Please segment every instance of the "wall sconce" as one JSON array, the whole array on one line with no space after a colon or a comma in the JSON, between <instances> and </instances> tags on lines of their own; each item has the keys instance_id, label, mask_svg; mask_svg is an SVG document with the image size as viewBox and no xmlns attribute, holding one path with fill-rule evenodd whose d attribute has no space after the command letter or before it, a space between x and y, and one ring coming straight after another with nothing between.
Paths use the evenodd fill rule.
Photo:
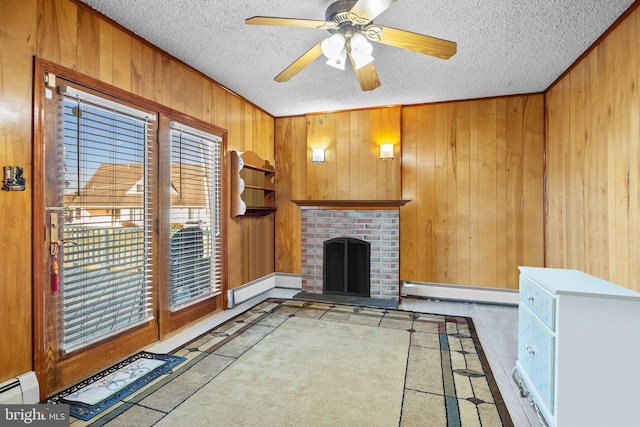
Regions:
<instances>
[{"instance_id":1,"label":"wall sconce","mask_svg":"<svg viewBox=\"0 0 640 427\"><path fill-rule=\"evenodd\" d=\"M325 152L324 148L313 148L312 151L312 163L323 163L325 160Z\"/></svg>"},{"instance_id":2,"label":"wall sconce","mask_svg":"<svg viewBox=\"0 0 640 427\"><path fill-rule=\"evenodd\" d=\"M393 159L394 157L394 145L392 144L381 144L380 147L380 159L382 160L386 160Z\"/></svg>"}]
</instances>

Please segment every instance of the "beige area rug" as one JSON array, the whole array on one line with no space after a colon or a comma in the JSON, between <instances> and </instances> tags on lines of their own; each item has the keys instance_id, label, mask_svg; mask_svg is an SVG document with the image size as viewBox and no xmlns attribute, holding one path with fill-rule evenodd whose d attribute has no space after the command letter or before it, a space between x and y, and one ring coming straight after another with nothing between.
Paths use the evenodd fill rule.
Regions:
<instances>
[{"instance_id":1,"label":"beige area rug","mask_svg":"<svg viewBox=\"0 0 640 427\"><path fill-rule=\"evenodd\" d=\"M345 304L271 298L242 313L173 352L177 356L188 359L172 372L96 417L92 427L205 426L290 426L491 427L514 427L475 331L472 318L420 313L392 309L364 307Z\"/></svg>"},{"instance_id":2,"label":"beige area rug","mask_svg":"<svg viewBox=\"0 0 640 427\"><path fill-rule=\"evenodd\" d=\"M223 426L397 426L400 418L410 335L406 330L390 329L358 324L319 320L301 317L292 317L252 347L230 366L164 418L156 425Z\"/></svg>"}]
</instances>

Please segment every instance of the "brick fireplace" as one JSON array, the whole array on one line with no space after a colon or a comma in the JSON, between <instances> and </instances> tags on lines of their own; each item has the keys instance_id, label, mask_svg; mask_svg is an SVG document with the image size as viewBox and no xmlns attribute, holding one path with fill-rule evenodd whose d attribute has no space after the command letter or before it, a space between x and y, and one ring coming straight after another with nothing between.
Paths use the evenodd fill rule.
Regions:
<instances>
[{"instance_id":1,"label":"brick fireplace","mask_svg":"<svg viewBox=\"0 0 640 427\"><path fill-rule=\"evenodd\" d=\"M302 272L302 291L310 293L323 294L323 252L324 242L332 239L345 237L362 240L370 244L370 294L371 298L399 299L399 218L399 202L406 203L406 201L394 201L396 206L391 208L383 202L373 202L369 204L340 202L328 203L324 201L315 203L311 201L293 201L301 206Z\"/></svg>"}]
</instances>

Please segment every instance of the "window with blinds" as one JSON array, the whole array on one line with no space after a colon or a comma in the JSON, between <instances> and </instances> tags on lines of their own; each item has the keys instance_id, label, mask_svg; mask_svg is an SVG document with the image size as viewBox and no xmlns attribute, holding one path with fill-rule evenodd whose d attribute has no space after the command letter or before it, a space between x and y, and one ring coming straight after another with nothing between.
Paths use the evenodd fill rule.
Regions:
<instances>
[{"instance_id":1,"label":"window with blinds","mask_svg":"<svg viewBox=\"0 0 640 427\"><path fill-rule=\"evenodd\" d=\"M221 219L222 187L221 175L222 165L222 142L221 138L175 122L170 122L171 152L170 215L170 305L173 312L221 292L222 244Z\"/></svg>"},{"instance_id":2,"label":"window with blinds","mask_svg":"<svg viewBox=\"0 0 640 427\"><path fill-rule=\"evenodd\" d=\"M60 134L63 147L62 196L65 215L61 230L64 242L60 250L60 273L62 300L62 348L69 352L148 321L152 318L151 259L152 204L153 192L149 183L154 181L151 159L153 155L151 140L155 116L70 87L61 87L60 122Z\"/></svg>"}]
</instances>

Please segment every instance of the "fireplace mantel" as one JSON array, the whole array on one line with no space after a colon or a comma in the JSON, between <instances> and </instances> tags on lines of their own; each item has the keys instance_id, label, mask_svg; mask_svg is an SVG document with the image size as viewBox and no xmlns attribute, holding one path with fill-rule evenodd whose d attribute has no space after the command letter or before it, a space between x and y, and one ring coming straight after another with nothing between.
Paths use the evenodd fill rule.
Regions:
<instances>
[{"instance_id":1,"label":"fireplace mantel","mask_svg":"<svg viewBox=\"0 0 640 427\"><path fill-rule=\"evenodd\" d=\"M374 209L378 210L391 209L397 209L410 201L411 200L292 200L292 202L298 205L302 209L346 209L350 210L365 209Z\"/></svg>"}]
</instances>

